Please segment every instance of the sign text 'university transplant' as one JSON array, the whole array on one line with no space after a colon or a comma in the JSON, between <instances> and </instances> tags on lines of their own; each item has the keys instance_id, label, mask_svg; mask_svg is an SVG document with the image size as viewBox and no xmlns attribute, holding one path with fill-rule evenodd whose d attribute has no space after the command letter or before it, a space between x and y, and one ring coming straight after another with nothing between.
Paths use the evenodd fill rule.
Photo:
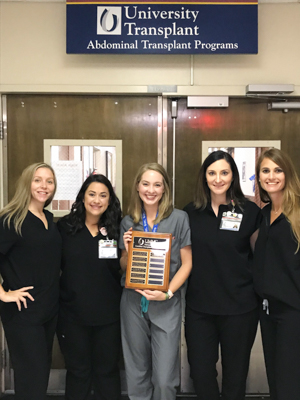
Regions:
<instances>
[{"instance_id":1,"label":"sign text 'university transplant'","mask_svg":"<svg viewBox=\"0 0 300 400\"><path fill-rule=\"evenodd\" d=\"M119 54L219 54L256 54L258 50L257 1L243 1L239 0L223 1L210 0L203 2L188 0L179 2L169 1L138 1L122 3L116 0L109 1L83 0L67 1L67 53L74 54L112 53Z\"/></svg>"}]
</instances>

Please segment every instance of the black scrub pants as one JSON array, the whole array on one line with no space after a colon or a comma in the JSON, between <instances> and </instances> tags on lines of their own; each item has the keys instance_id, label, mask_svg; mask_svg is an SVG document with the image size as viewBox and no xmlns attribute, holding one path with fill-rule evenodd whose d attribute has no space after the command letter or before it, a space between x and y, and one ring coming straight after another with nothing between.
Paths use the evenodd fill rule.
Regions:
<instances>
[{"instance_id":1,"label":"black scrub pants","mask_svg":"<svg viewBox=\"0 0 300 400\"><path fill-rule=\"evenodd\" d=\"M56 316L44 324L38 325L26 325L18 315L8 322L3 322L3 326L14 371L15 400L42 400L46 399L46 395L50 370L51 365L52 349L53 341L56 328L57 320Z\"/></svg>"},{"instance_id":2,"label":"black scrub pants","mask_svg":"<svg viewBox=\"0 0 300 400\"><path fill-rule=\"evenodd\" d=\"M260 307L260 321L265 361L271 400L299 400L300 396L300 311L276 300L269 300L269 315Z\"/></svg>"},{"instance_id":3,"label":"black scrub pants","mask_svg":"<svg viewBox=\"0 0 300 400\"><path fill-rule=\"evenodd\" d=\"M251 349L255 339L258 321L258 310L256 309L245 314L224 316L201 313L193 310L187 306L186 311L186 324L185 328L188 352L188 359L191 370L191 377L193 381L198 400L220 400L220 393L217 381L217 373L216 366L219 356L219 344L221 349L222 369L222 400L244 400L245 396L246 381L248 373Z\"/></svg>"},{"instance_id":4,"label":"black scrub pants","mask_svg":"<svg viewBox=\"0 0 300 400\"><path fill-rule=\"evenodd\" d=\"M121 340L120 333L120 322L118 321L107 325L95 326L87 326L68 321L60 316L58 326L58 337L62 352L64 356L67 372L65 398L67 400L86 400L90 399L101 400L120 400L121 396L120 374L118 364L120 357ZM90 396L92 388L94 393L94 397Z\"/></svg>"}]
</instances>

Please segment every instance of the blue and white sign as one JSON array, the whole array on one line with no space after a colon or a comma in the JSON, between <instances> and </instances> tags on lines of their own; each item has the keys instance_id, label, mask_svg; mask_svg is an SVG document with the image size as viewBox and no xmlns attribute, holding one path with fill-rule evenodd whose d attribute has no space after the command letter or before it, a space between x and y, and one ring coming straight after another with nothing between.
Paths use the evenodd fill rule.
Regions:
<instances>
[{"instance_id":1,"label":"blue and white sign","mask_svg":"<svg viewBox=\"0 0 300 400\"><path fill-rule=\"evenodd\" d=\"M180 3L172 1L145 1L120 3L119 1L100 2L95 0L75 0L67 2L67 54L91 54L100 53L125 54L257 54L258 47L257 1L225 0L207 0L203 3L191 0L181 1Z\"/></svg>"}]
</instances>

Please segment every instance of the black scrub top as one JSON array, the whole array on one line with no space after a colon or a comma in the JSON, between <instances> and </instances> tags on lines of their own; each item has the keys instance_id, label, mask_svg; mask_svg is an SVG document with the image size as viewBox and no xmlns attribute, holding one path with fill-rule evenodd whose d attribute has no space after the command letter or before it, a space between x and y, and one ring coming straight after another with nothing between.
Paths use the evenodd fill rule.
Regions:
<instances>
[{"instance_id":1,"label":"black scrub top","mask_svg":"<svg viewBox=\"0 0 300 400\"><path fill-rule=\"evenodd\" d=\"M3 218L0 219L0 270L3 280L3 287L5 291L12 290L16 290L28 286L35 286L30 292L35 301L27 300L27 309L22 306L21 312L19 312L16 303L1 303L1 317L4 322L9 320L15 316L22 319L23 322L30 324L37 324L46 322L57 314L58 310L59 290L59 279L61 256L61 238L56 226L53 222L53 215L49 211L44 210L45 215L48 222L48 229L46 229L43 222L37 217L29 211L23 223L21 231L23 236L17 234L12 224L9 229L6 222L3 226Z\"/></svg>"},{"instance_id":2,"label":"black scrub top","mask_svg":"<svg viewBox=\"0 0 300 400\"><path fill-rule=\"evenodd\" d=\"M255 289L261 298L274 299L278 300L300 310L300 250L296 254L297 248L297 242L293 234L290 224L283 213L270 225L271 204L269 204L262 209L263 218L255 248L254 259L254 279Z\"/></svg>"},{"instance_id":3,"label":"black scrub top","mask_svg":"<svg viewBox=\"0 0 300 400\"><path fill-rule=\"evenodd\" d=\"M250 237L259 227L261 216L259 207L251 201L246 201L243 206L243 210L235 206L235 212L244 214L239 231L220 230L222 212L232 211L232 205L220 205L218 216L215 215L210 204L203 210L198 209L191 203L183 209L189 214L192 239L192 247L193 267L189 279L186 297L187 305L196 311L216 315L235 315L249 312L257 306L257 298L254 291L251 265L252 253L250 245Z\"/></svg>"},{"instance_id":4,"label":"black scrub top","mask_svg":"<svg viewBox=\"0 0 300 400\"><path fill-rule=\"evenodd\" d=\"M64 219L58 221L58 227L61 233L63 242L62 263L62 270L60 284L60 302L62 315L69 320L84 325L93 326L109 324L119 320L120 316L120 301L122 290L120 282L121 277L120 270L120 263L119 258L115 259L100 259L98 256L98 244L100 239L107 239L100 233L94 238L86 226L74 234L70 234L70 228Z\"/></svg>"}]
</instances>

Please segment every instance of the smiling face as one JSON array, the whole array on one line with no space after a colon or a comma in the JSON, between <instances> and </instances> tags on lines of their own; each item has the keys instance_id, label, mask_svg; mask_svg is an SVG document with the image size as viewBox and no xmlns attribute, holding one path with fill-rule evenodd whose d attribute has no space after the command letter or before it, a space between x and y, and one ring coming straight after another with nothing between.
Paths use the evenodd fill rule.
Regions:
<instances>
[{"instance_id":1,"label":"smiling face","mask_svg":"<svg viewBox=\"0 0 300 400\"><path fill-rule=\"evenodd\" d=\"M163 176L159 172L152 170L147 170L142 176L137 188L140 197L143 202L144 206L154 206L158 207L159 202L163 196L164 190Z\"/></svg>"},{"instance_id":2,"label":"smiling face","mask_svg":"<svg viewBox=\"0 0 300 400\"><path fill-rule=\"evenodd\" d=\"M35 171L31 185L31 203L42 204L44 205L47 200L53 195L55 188L55 182L54 177L52 171L48 168L41 167Z\"/></svg>"},{"instance_id":3,"label":"smiling face","mask_svg":"<svg viewBox=\"0 0 300 400\"><path fill-rule=\"evenodd\" d=\"M99 182L92 182L88 187L85 193L84 198L84 205L86 212L86 217L94 217L99 219L103 213L108 209L109 203L110 198L109 189L103 184Z\"/></svg>"},{"instance_id":4,"label":"smiling face","mask_svg":"<svg viewBox=\"0 0 300 400\"><path fill-rule=\"evenodd\" d=\"M285 174L281 167L268 158L264 158L261 163L260 168L259 175L260 185L270 196L275 194L282 193L285 186Z\"/></svg>"},{"instance_id":5,"label":"smiling face","mask_svg":"<svg viewBox=\"0 0 300 400\"><path fill-rule=\"evenodd\" d=\"M206 178L207 184L211 192L211 195L226 196L226 194L231 185L233 178L233 174L229 163L224 159L216 161L209 166L206 171Z\"/></svg>"}]
</instances>

